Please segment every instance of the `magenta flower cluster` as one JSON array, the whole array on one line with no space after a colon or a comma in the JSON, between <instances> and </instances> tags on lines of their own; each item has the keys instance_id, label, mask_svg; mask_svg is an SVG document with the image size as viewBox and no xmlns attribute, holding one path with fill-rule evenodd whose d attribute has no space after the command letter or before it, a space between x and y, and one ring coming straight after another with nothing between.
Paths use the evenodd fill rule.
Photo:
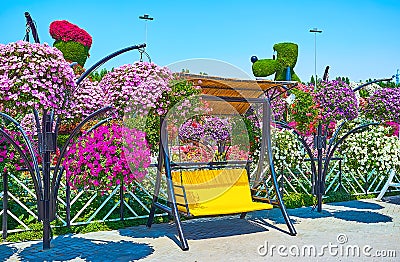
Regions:
<instances>
[{"instance_id":1,"label":"magenta flower cluster","mask_svg":"<svg viewBox=\"0 0 400 262\"><path fill-rule=\"evenodd\" d=\"M355 94L349 86L345 82L333 80L334 81L322 81L321 84L316 93L314 93L314 100L317 106L320 110L320 119L325 123L329 123L332 121L336 121L344 119L348 120L352 120L358 117L358 102Z\"/></svg>"},{"instance_id":2,"label":"magenta flower cluster","mask_svg":"<svg viewBox=\"0 0 400 262\"><path fill-rule=\"evenodd\" d=\"M0 164L4 163L9 164L4 166L3 170L0 170L0 172L19 170L25 165L24 160L20 157L18 153L6 139L2 136L0 136ZM9 136L14 140L17 145L21 147L22 151L26 154L28 151L27 147L24 144L18 132L11 130L4 129ZM32 165L32 163L29 164ZM9 169L6 168L8 167Z\"/></svg>"},{"instance_id":3,"label":"magenta flower cluster","mask_svg":"<svg viewBox=\"0 0 400 262\"><path fill-rule=\"evenodd\" d=\"M61 20L59 21L53 21L50 25L50 27L49 32L53 39L57 40L61 40L66 42L68 41L72 41L80 43L85 46L89 48L91 47L92 43L92 38L87 32L76 25L69 22L65 20Z\"/></svg>"},{"instance_id":4,"label":"magenta flower cluster","mask_svg":"<svg viewBox=\"0 0 400 262\"><path fill-rule=\"evenodd\" d=\"M367 99L367 104L363 110L366 117L379 121L392 121L400 123L400 88L383 88L375 91L373 95Z\"/></svg>"},{"instance_id":5,"label":"magenta flower cluster","mask_svg":"<svg viewBox=\"0 0 400 262\"><path fill-rule=\"evenodd\" d=\"M142 116L147 115L150 110L153 109L160 114L164 112L163 110L164 104L161 100L163 92L170 91L169 82L172 78L172 73L168 68L159 66L153 63L143 62L136 62L133 64L124 65L115 69L104 76L99 85L103 90L105 94L105 101L116 109L121 117L125 113L133 112Z\"/></svg>"},{"instance_id":6,"label":"magenta flower cluster","mask_svg":"<svg viewBox=\"0 0 400 262\"><path fill-rule=\"evenodd\" d=\"M400 125L400 124L392 121L387 121L389 122L384 123L388 126L392 128L392 132L391 135L394 136L399 137Z\"/></svg>"},{"instance_id":7,"label":"magenta flower cluster","mask_svg":"<svg viewBox=\"0 0 400 262\"><path fill-rule=\"evenodd\" d=\"M65 159L63 163L66 168L66 177L71 188L75 189L83 187L84 189L109 190L114 186L123 183L124 188L130 185L135 181L142 179L147 173L147 169L150 164L150 151L146 141L144 132L134 129L129 129L118 124L114 123L109 126L101 126L79 138L77 142L68 148Z\"/></svg>"},{"instance_id":8,"label":"magenta flower cluster","mask_svg":"<svg viewBox=\"0 0 400 262\"><path fill-rule=\"evenodd\" d=\"M65 109L71 106L68 102L68 96L75 85L73 71L63 57L62 53L57 49L44 44L34 44L22 41L19 41L5 45L0 44L0 102L5 112L12 115L17 113L24 114L31 111L31 108L41 109L45 108L48 109L52 108L59 113L66 113Z\"/></svg>"}]
</instances>

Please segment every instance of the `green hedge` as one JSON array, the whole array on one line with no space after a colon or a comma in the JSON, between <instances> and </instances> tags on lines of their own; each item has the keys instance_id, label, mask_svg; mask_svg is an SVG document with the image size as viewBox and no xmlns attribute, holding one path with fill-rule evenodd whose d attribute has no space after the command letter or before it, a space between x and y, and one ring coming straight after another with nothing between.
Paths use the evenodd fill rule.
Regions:
<instances>
[{"instance_id":1,"label":"green hedge","mask_svg":"<svg viewBox=\"0 0 400 262\"><path fill-rule=\"evenodd\" d=\"M71 41L66 42L61 40L58 40L54 42L53 46L60 50L63 54L65 59L68 61L76 62L83 67L88 57L89 53L89 48L77 42Z\"/></svg>"},{"instance_id":2,"label":"green hedge","mask_svg":"<svg viewBox=\"0 0 400 262\"><path fill-rule=\"evenodd\" d=\"M259 77L265 77L274 74L276 71L277 64L276 60L270 59L261 59L263 60L259 60L252 65L252 69L254 76Z\"/></svg>"}]
</instances>

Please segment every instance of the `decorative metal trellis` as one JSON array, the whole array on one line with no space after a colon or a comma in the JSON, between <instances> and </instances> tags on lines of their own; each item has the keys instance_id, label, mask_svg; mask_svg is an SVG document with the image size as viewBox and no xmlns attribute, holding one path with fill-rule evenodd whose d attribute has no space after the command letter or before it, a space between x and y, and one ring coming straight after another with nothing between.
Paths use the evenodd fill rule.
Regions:
<instances>
[{"instance_id":1,"label":"decorative metal trellis","mask_svg":"<svg viewBox=\"0 0 400 262\"><path fill-rule=\"evenodd\" d=\"M121 184L115 187L102 195L96 191L86 190L72 190L62 181L57 198L58 204L54 222L52 222L52 227L83 225L98 222L102 222L137 219L148 217L152 196L146 188L146 183L136 183L131 189L121 190ZM38 220L37 211L37 199L32 179L24 172L19 172L16 174L3 175L3 183L0 183L1 189L0 196L2 205L0 213L2 220L2 226L3 238L6 238L8 233L31 230L30 223ZM146 181L150 187L154 182L152 169L147 177ZM165 191L161 190L161 198L165 200L166 196ZM163 213L159 213L155 216L163 216Z\"/></svg>"},{"instance_id":2,"label":"decorative metal trellis","mask_svg":"<svg viewBox=\"0 0 400 262\"><path fill-rule=\"evenodd\" d=\"M120 185L103 195L95 191L69 190L63 181L59 190L58 205L55 222L52 223L52 227L83 225L98 222L129 220L144 218L148 217L152 194L147 190L154 186L155 181L154 177L156 168L152 167L145 182L137 183L132 190L127 189L121 196ZM38 219L36 212L36 197L32 179L22 172L15 174L8 174L7 185L13 185L4 191L4 185L0 183L1 190L0 195L3 204L0 211L0 215L3 220L3 239L9 233L32 230L29 223ZM326 182L326 194L342 189L352 195L379 193L387 179L389 172L381 174L374 171L366 174L359 172L355 173L343 172L340 167L340 160L331 163ZM310 193L311 185L311 174L309 162L303 162L297 169L290 169L286 163L284 168L279 171L278 179L283 194L298 193ZM4 200L8 196L9 209L4 206ZM161 197L166 200L166 191L161 189ZM400 182L400 174L394 177L393 182ZM268 194L273 195L273 191L270 186ZM400 189L392 189L391 192L400 192ZM159 213L155 215L163 217L164 213ZM3 215L6 211L8 218ZM266 183L271 183L269 178ZM121 201L123 204L121 209Z\"/></svg>"},{"instance_id":3,"label":"decorative metal trellis","mask_svg":"<svg viewBox=\"0 0 400 262\"><path fill-rule=\"evenodd\" d=\"M384 173L378 173L377 171L373 170L367 173L363 173L359 171L355 172L346 172L342 170L341 164L341 159L333 159L337 160L330 164L326 179L326 185L325 194L328 194L342 190L352 195L378 194L381 190L388 178L390 170ZM304 160L297 168L292 169L285 163L283 164L284 168L279 170L277 178L280 184L281 191L285 195L292 193L303 193L310 194L312 186L312 175L310 163ZM400 175L396 174L393 180L393 183L400 182ZM400 189L391 189L390 192L400 192ZM269 189L268 194L273 195L273 190ZM270 178L265 181L270 184Z\"/></svg>"}]
</instances>

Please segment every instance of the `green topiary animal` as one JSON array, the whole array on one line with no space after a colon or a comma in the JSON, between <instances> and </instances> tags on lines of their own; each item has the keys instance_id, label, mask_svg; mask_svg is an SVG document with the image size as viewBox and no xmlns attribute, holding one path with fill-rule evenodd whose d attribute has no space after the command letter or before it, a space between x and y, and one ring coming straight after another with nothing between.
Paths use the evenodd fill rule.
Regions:
<instances>
[{"instance_id":1,"label":"green topiary animal","mask_svg":"<svg viewBox=\"0 0 400 262\"><path fill-rule=\"evenodd\" d=\"M259 60L256 56L251 56L252 69L254 76L259 77L265 77L270 75L275 74L274 80L279 81L283 81L287 80L286 77L287 67L290 67L291 76L291 80L301 82L299 78L295 73L293 69L297 63L298 51L298 45L294 43L278 43L273 46L273 50L277 52L277 57L273 59L263 59Z\"/></svg>"}]
</instances>

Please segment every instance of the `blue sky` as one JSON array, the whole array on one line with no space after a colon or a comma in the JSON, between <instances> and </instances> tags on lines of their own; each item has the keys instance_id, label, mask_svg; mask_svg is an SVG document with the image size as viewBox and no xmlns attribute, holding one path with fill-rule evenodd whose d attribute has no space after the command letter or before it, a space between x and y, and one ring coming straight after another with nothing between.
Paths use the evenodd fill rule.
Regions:
<instances>
[{"instance_id":1,"label":"blue sky","mask_svg":"<svg viewBox=\"0 0 400 262\"><path fill-rule=\"evenodd\" d=\"M25 27L24 12L29 11L37 24L41 42L54 43L48 32L49 24L55 20L68 20L89 32L93 38L93 44L90 52L91 56L86 63L86 68L106 55L125 47L145 41L145 24L137 17L146 13L155 18L148 23L148 52L154 62L160 65L167 65L177 61L195 58L217 59L229 63L251 75L251 66L250 57L255 54L260 58L271 58L273 53L272 46L279 42L293 42L299 44L299 58L295 70L303 81L308 81L314 72L314 35L308 31L315 26L324 31L317 36L317 74L322 75L326 65L330 66L330 77L347 76L354 81L392 76L400 66L400 29L399 25L400 1L390 0L338 1L296 1L292 0L280 1L119 1L91 1L1 0L0 17L0 43L9 43L23 38ZM137 53L130 52L107 63L105 67L109 68L132 62L139 58ZM201 70L213 75L212 67Z\"/></svg>"}]
</instances>

